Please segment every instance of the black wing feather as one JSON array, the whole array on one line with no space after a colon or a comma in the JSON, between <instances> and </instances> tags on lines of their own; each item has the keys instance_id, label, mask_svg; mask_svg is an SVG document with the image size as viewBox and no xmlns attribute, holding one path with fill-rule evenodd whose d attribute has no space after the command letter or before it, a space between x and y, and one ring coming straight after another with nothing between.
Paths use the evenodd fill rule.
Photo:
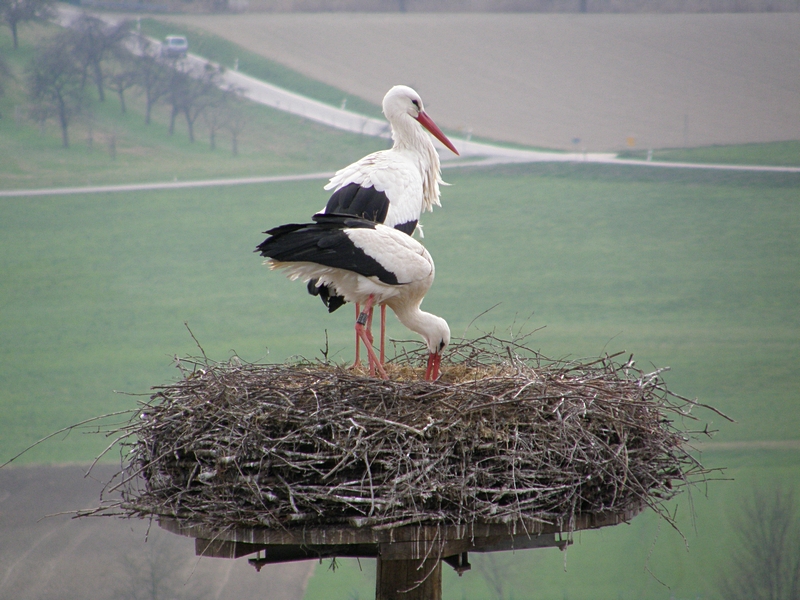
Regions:
<instances>
[{"instance_id":1,"label":"black wing feather","mask_svg":"<svg viewBox=\"0 0 800 600\"><path fill-rule=\"evenodd\" d=\"M377 191L374 186L364 187L356 183L350 183L336 190L331 196L325 208L324 214L348 214L379 223L384 223L388 214L390 203L386 193ZM331 293L325 285L317 286L317 280L311 280L308 284L309 293L313 295L319 295L330 312L334 311L345 303L344 299ZM410 236L418 225L416 220L405 223L395 225L395 228Z\"/></svg>"},{"instance_id":2,"label":"black wing feather","mask_svg":"<svg viewBox=\"0 0 800 600\"><path fill-rule=\"evenodd\" d=\"M325 214L348 214L379 223L384 223L389 209L390 202L385 193L377 191L374 186L364 187L355 183L351 183L335 191L331 196L325 208Z\"/></svg>"},{"instance_id":3,"label":"black wing feather","mask_svg":"<svg viewBox=\"0 0 800 600\"><path fill-rule=\"evenodd\" d=\"M367 277L377 277L381 282L391 285L399 285L396 275L387 269L377 260L355 245L347 233L347 229L362 228L375 229L376 223L367 220L355 218L349 215L323 214L314 216L314 223L285 225L271 229L267 232L270 236L255 249L263 256L284 262L292 262L303 261L354 272Z\"/></svg>"}]
</instances>

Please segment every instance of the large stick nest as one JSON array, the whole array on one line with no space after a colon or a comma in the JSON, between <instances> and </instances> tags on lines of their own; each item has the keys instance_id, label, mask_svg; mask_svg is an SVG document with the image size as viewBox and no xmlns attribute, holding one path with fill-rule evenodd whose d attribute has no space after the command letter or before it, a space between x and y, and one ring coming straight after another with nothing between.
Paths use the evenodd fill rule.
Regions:
<instances>
[{"instance_id":1,"label":"large stick nest","mask_svg":"<svg viewBox=\"0 0 800 600\"><path fill-rule=\"evenodd\" d=\"M183 361L184 375L178 383L157 387L130 422L115 431L128 447L123 472L123 501L112 503L118 514L166 516L214 528L284 527L342 524L388 528L411 524L458 524L544 520L569 529L576 513L622 512L648 505L665 514L663 505L686 485L708 473L684 448L693 435L682 425L696 403L668 392L659 370L647 374L614 356L588 361L548 360L523 345L487 335L478 340L455 342L442 361L443 378L434 383L422 381L424 351L403 352L389 364L391 380L382 381L327 363L268 364L214 363L205 358Z\"/></svg>"}]
</instances>

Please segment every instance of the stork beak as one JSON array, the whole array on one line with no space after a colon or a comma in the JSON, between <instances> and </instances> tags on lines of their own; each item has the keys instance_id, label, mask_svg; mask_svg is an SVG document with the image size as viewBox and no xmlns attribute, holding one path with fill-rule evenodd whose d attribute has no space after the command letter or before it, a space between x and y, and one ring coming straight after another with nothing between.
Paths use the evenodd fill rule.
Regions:
<instances>
[{"instance_id":1,"label":"stork beak","mask_svg":"<svg viewBox=\"0 0 800 600\"><path fill-rule=\"evenodd\" d=\"M436 381L439 376L439 370L441 359L441 355L437 353L435 354L433 353L429 355L425 377L425 381Z\"/></svg>"},{"instance_id":2,"label":"stork beak","mask_svg":"<svg viewBox=\"0 0 800 600\"><path fill-rule=\"evenodd\" d=\"M459 153L450 141L440 129L425 112L420 111L416 118L421 125L427 129L430 133L455 154L459 156Z\"/></svg>"}]
</instances>

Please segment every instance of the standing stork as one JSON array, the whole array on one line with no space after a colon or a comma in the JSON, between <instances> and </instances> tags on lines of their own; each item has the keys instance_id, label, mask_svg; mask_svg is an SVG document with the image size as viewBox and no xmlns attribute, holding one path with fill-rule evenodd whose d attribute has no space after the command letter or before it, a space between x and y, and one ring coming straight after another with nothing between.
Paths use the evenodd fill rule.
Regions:
<instances>
[{"instance_id":1,"label":"standing stork","mask_svg":"<svg viewBox=\"0 0 800 600\"><path fill-rule=\"evenodd\" d=\"M290 279L316 280L346 301L361 304L363 308L355 323L356 336L367 348L370 375L374 376L377 370L382 378L387 378L382 362L375 354L368 325L371 312L375 304L389 306L403 325L422 336L429 352L425 380L438 379L441 354L450 341L450 330L444 319L420 309L421 304L434 279L434 263L426 249L410 236L388 226L348 215L318 214L313 217L313 223L283 225L265 232L269 237L257 247L271 269L283 269Z\"/></svg>"},{"instance_id":2,"label":"standing stork","mask_svg":"<svg viewBox=\"0 0 800 600\"><path fill-rule=\"evenodd\" d=\"M434 206L441 206L439 185L442 184L439 156L426 130L458 156L458 150L425 112L419 94L409 86L397 85L388 90L382 102L383 112L391 126L393 145L391 149L375 152L338 171L324 189L334 191L327 204L320 214L348 214L386 225L410 235L417 228L422 211L432 211ZM308 282L308 293L320 296L331 313L344 304L345 300L341 295L331 294L329 289L319 281L312 279ZM381 303L380 356L383 363L385 332L385 306ZM356 363L359 362L359 337L356 341ZM368 321L371 328L372 312L370 308ZM358 302L355 314L360 314Z\"/></svg>"}]
</instances>

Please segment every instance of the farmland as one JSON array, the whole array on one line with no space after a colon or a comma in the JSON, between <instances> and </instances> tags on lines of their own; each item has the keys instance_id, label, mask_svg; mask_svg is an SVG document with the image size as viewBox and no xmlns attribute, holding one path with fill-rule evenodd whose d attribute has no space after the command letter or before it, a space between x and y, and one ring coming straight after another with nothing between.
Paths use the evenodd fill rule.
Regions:
<instances>
[{"instance_id":1,"label":"farmland","mask_svg":"<svg viewBox=\"0 0 800 600\"><path fill-rule=\"evenodd\" d=\"M797 378L791 358L797 348L798 224L795 175L769 175L757 186L735 186L735 177L675 174L675 182L656 169L647 174L633 167L612 174L605 168L575 166L502 168L449 173L444 208L424 218L426 242L437 262L437 281L425 303L429 311L447 316L455 335L470 335L470 322L499 302L471 328L505 330L521 322L544 329L534 337L546 356L590 356L605 351L627 350L647 363L674 368L668 379L679 393L698 396L748 424L724 428L720 440L795 439L798 415L780 410L793 401ZM210 357L225 360L233 351L247 361L282 361L293 355L317 357L327 337L336 361L350 360L350 311L328 315L299 286L265 270L251 252L267 227L308 215L324 202L320 181L226 188L3 200L3 333L16 342L4 345L5 438L11 449L72 421L129 405L130 399L109 391L141 392L170 375L170 356L198 352L183 323L188 323ZM389 333L400 340L411 337L394 321ZM89 459L85 438L72 460ZM50 449L29 453L28 460L42 460ZM483 198L503 198L487 208ZM43 403L26 401L30 397L47 398ZM475 251L465 261L464 246Z\"/></svg>"},{"instance_id":2,"label":"farmland","mask_svg":"<svg viewBox=\"0 0 800 600\"><path fill-rule=\"evenodd\" d=\"M539 329L532 338L544 355L584 357L622 350L634 354L640 366L672 367L666 378L671 389L719 408L738 421L730 425L708 411L697 411L700 422L720 431L701 456L707 466L728 467L723 480L698 489L675 505L687 543L649 512L629 525L580 535L566 556L553 549L470 559L476 568L460 579L447 570L444 585L447 598L497 598L490 581L502 579L508 597L623 598L715 597L718 574L726 567L736 510L751 488L800 479L797 357L800 352L800 215L798 174L752 174L570 164L446 170L442 208L424 216L425 243L436 260L437 278L424 307L447 318L455 336ZM267 270L252 250L268 226L305 219L326 202L321 180L219 188L0 199L0 333L0 414L0 463L49 433L86 418L132 407L151 387L177 378L174 358L201 353L190 330L210 359L282 362L296 356L319 357L323 347L337 363L352 359L352 315L348 309L330 315L301 286ZM55 133L0 119L2 188L260 174L331 169L384 143L336 133L265 109L254 110L254 134L239 160L164 134L163 113L151 129L144 127L135 101L126 120L117 120L112 99L97 111L96 134L113 125L120 127L119 163L84 143L64 152ZM309 582L306 599L369 597L373 584L370 562L347 561L334 574L323 563ZM87 463L109 443L103 436L72 433L38 446L18 459L24 465ZM706 150L713 158L775 152L771 144ZM389 336L403 340L415 337L390 319ZM14 89L10 89L0 112L13 115Z\"/></svg>"},{"instance_id":3,"label":"farmland","mask_svg":"<svg viewBox=\"0 0 800 600\"><path fill-rule=\"evenodd\" d=\"M741 479L796 478L800 470L797 451L753 451L748 444L762 440L796 440L797 336L797 182L777 175L750 186L681 175L675 182L631 168L615 173L578 166L554 169L523 167L449 173L444 208L425 217L426 243L437 260L437 280L424 306L447 317L456 336L482 330L545 326L534 338L544 354L586 356L619 350L633 352L642 363L673 367L666 379L673 389L716 406L738 420L727 425L711 414L697 414L722 430L716 440L740 443L738 452L706 452L704 460L712 466L734 467L727 475ZM329 315L300 286L266 270L251 252L265 227L314 211L324 198L318 182L203 190L5 200L2 208L4 337L2 364L4 457L47 433L81 419L131 406L137 398L112 392L147 393L148 387L177 377L172 358L200 353L183 323L187 323L210 358L224 361L234 352L247 361L282 361L295 355L318 357L326 342L335 361L351 359L352 322L349 311ZM617 597L613 581L621 577L653 595L663 590L643 572L644 558L620 571L597 562L610 555L646 556L650 544L659 539L653 565L677 589L695 590L703 569L714 569L721 560L707 545L725 535L723 516L743 491L736 483L712 484L708 501L694 491L699 530L694 535L690 520L682 521L691 539L688 555L673 532L661 531L652 514L638 518L630 528L581 535L581 543L569 551L569 571L561 575L558 551L526 554L540 572L553 573L552 590L563 586L578 598L585 593L583 574L603 570L609 578L600 597ZM90 460L108 442L95 436L76 435L42 444L21 459L29 463ZM341 582L345 599L360 572L353 561L342 561L343 569L332 575L322 566L308 591ZM389 335L403 340L412 337L392 320ZM445 589L459 590L474 579L445 582ZM497 558L510 569L520 569L517 559ZM482 200L502 197L488 212ZM523 574L513 585L525 588ZM465 261L463 245L473 249Z\"/></svg>"},{"instance_id":4,"label":"farmland","mask_svg":"<svg viewBox=\"0 0 800 600\"><path fill-rule=\"evenodd\" d=\"M387 89L398 82L414 86L421 94L431 115L442 127L468 135L547 148L596 151L690 147L800 139L800 64L796 59L796 34L800 25L799 13L723 14L448 14L444 13L372 14L344 13L292 14L257 14L170 17L170 21L193 29L214 33L254 53L288 66L306 76L343 90L349 102L353 96L377 105Z\"/></svg>"}]
</instances>

